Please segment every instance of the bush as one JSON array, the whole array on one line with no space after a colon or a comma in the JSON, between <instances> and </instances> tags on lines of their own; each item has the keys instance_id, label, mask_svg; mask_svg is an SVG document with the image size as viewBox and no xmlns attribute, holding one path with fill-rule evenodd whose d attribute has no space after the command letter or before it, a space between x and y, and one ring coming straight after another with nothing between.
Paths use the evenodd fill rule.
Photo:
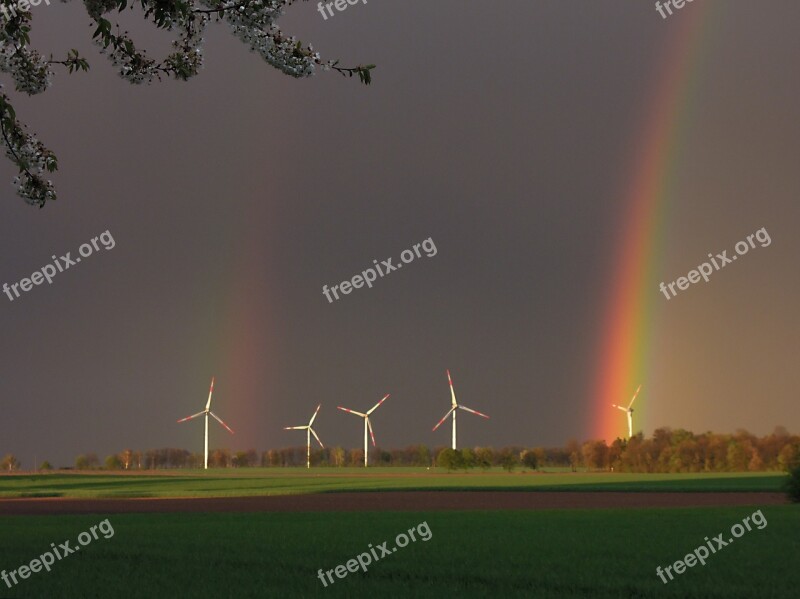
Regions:
<instances>
[{"instance_id":1,"label":"bush","mask_svg":"<svg viewBox=\"0 0 800 599\"><path fill-rule=\"evenodd\" d=\"M40 465L39 470L44 471L49 471L53 470L53 466L48 462L50 461L45 461Z\"/></svg>"}]
</instances>

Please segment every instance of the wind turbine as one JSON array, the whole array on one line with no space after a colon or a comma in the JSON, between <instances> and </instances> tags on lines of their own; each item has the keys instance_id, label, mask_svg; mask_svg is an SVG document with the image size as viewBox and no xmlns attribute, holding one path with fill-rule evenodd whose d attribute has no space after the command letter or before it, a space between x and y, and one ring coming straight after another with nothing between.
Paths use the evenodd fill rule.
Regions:
<instances>
[{"instance_id":1,"label":"wind turbine","mask_svg":"<svg viewBox=\"0 0 800 599\"><path fill-rule=\"evenodd\" d=\"M214 385L214 376L212 379L207 402L205 409L202 411L177 421L179 423L190 420L202 415L205 415L205 433L204 456L204 468L208 470L208 416L210 415L215 419L233 435L234 431L210 410L212 396Z\"/></svg>"},{"instance_id":2,"label":"wind turbine","mask_svg":"<svg viewBox=\"0 0 800 599\"><path fill-rule=\"evenodd\" d=\"M338 409L358 416L364 418L364 466L368 467L368 442L367 433L368 429L372 438L373 446L376 446L375 439L369 418L369 415L377 409L391 394L386 394L378 403L365 413L357 412L337 405Z\"/></svg>"},{"instance_id":3,"label":"wind turbine","mask_svg":"<svg viewBox=\"0 0 800 599\"><path fill-rule=\"evenodd\" d=\"M614 404L611 405L627 413L627 417L629 434L628 438L632 437L632 415L634 411L632 406L641 388L641 383L637 389L632 398L627 408Z\"/></svg>"},{"instance_id":4,"label":"wind turbine","mask_svg":"<svg viewBox=\"0 0 800 599\"><path fill-rule=\"evenodd\" d=\"M452 449L456 451L456 409L459 408L487 419L489 418L489 416L457 403L453 383L448 369L447 373L451 394L452 407L438 423L432 429L434 432L446 419L452 412Z\"/></svg>"},{"instance_id":5,"label":"wind turbine","mask_svg":"<svg viewBox=\"0 0 800 599\"><path fill-rule=\"evenodd\" d=\"M312 433L320 445L324 450L324 447L321 441L312 427L313 421L314 421L321 406L320 404L309 421L308 425L304 426L284 427L284 430L307 430L307 468L310 468L310 437Z\"/></svg>"}]
</instances>

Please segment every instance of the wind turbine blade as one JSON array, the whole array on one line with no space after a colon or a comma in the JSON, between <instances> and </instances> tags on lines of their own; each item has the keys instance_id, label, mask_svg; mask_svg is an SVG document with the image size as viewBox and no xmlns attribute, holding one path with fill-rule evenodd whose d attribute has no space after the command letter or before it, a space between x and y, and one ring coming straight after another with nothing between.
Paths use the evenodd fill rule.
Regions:
<instances>
[{"instance_id":1,"label":"wind turbine blade","mask_svg":"<svg viewBox=\"0 0 800 599\"><path fill-rule=\"evenodd\" d=\"M355 411L339 406L337 406L337 408L343 411L357 415L364 418L368 415L366 414Z\"/></svg>"},{"instance_id":2,"label":"wind turbine blade","mask_svg":"<svg viewBox=\"0 0 800 599\"><path fill-rule=\"evenodd\" d=\"M435 431L447 418L456 408L456 406L453 406L444 416L433 428L432 431Z\"/></svg>"},{"instance_id":3,"label":"wind turbine blade","mask_svg":"<svg viewBox=\"0 0 800 599\"><path fill-rule=\"evenodd\" d=\"M448 368L447 373L447 375L451 393L451 397L453 407L457 406L456 396L455 395L454 388L450 373Z\"/></svg>"},{"instance_id":4,"label":"wind turbine blade","mask_svg":"<svg viewBox=\"0 0 800 599\"><path fill-rule=\"evenodd\" d=\"M614 407L624 412L625 412L629 411L625 408L621 406L614 404L612 404L612 407Z\"/></svg>"},{"instance_id":5,"label":"wind turbine blade","mask_svg":"<svg viewBox=\"0 0 800 599\"><path fill-rule=\"evenodd\" d=\"M310 421L308 426L310 427L313 423L321 407L321 404L319 404Z\"/></svg>"},{"instance_id":6,"label":"wind turbine blade","mask_svg":"<svg viewBox=\"0 0 800 599\"><path fill-rule=\"evenodd\" d=\"M306 426L294 426L292 427L284 427L284 430L304 430L310 427Z\"/></svg>"},{"instance_id":7,"label":"wind turbine blade","mask_svg":"<svg viewBox=\"0 0 800 599\"><path fill-rule=\"evenodd\" d=\"M366 420L369 430L372 440L374 448L376 445L375 439L372 427L371 428L371 423L368 417L367 416Z\"/></svg>"},{"instance_id":8,"label":"wind turbine blade","mask_svg":"<svg viewBox=\"0 0 800 599\"><path fill-rule=\"evenodd\" d=\"M178 423L190 420L206 413L203 411L199 412L199 413L189 416L186 417L177 421Z\"/></svg>"},{"instance_id":9,"label":"wind turbine blade","mask_svg":"<svg viewBox=\"0 0 800 599\"><path fill-rule=\"evenodd\" d=\"M369 410L367 411L367 415L369 415L375 410L388 398L389 398L390 394L387 394L374 406Z\"/></svg>"},{"instance_id":10,"label":"wind turbine blade","mask_svg":"<svg viewBox=\"0 0 800 599\"><path fill-rule=\"evenodd\" d=\"M458 406L458 408L459 408L482 417L489 419L489 416L472 409L469 408L462 405Z\"/></svg>"},{"instance_id":11,"label":"wind turbine blade","mask_svg":"<svg viewBox=\"0 0 800 599\"><path fill-rule=\"evenodd\" d=\"M213 391L215 377L212 376L212 380L211 383L207 402L205 410L209 410L210 408Z\"/></svg>"},{"instance_id":12,"label":"wind turbine blade","mask_svg":"<svg viewBox=\"0 0 800 599\"><path fill-rule=\"evenodd\" d=\"M642 385L640 384L637 389L633 396L633 397L630 402L628 408L629 408L633 405L634 401L638 395Z\"/></svg>"},{"instance_id":13,"label":"wind turbine blade","mask_svg":"<svg viewBox=\"0 0 800 599\"><path fill-rule=\"evenodd\" d=\"M209 411L209 414L214 418L232 434L234 434L234 431L224 422L212 412Z\"/></svg>"},{"instance_id":14,"label":"wind turbine blade","mask_svg":"<svg viewBox=\"0 0 800 599\"><path fill-rule=\"evenodd\" d=\"M324 449L324 446L314 430L312 430L314 429L309 427L310 432L311 432L318 442L320 446L320 447Z\"/></svg>"}]
</instances>

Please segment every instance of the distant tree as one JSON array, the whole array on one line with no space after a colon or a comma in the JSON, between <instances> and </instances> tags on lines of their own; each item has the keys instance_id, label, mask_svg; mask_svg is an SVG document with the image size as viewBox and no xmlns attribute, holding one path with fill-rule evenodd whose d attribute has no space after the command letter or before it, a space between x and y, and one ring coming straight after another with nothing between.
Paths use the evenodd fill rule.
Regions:
<instances>
[{"instance_id":1,"label":"distant tree","mask_svg":"<svg viewBox=\"0 0 800 599\"><path fill-rule=\"evenodd\" d=\"M731 441L728 446L726 457L727 466L727 470L738 472L746 471L747 467L749 454L747 446L743 443L736 441Z\"/></svg>"},{"instance_id":2,"label":"distant tree","mask_svg":"<svg viewBox=\"0 0 800 599\"><path fill-rule=\"evenodd\" d=\"M727 470L728 440L726 436L709 433L707 436L706 455L704 462L704 471L715 471L719 472Z\"/></svg>"},{"instance_id":3,"label":"distant tree","mask_svg":"<svg viewBox=\"0 0 800 599\"><path fill-rule=\"evenodd\" d=\"M204 455L198 452L196 453L190 453L186 461L186 467L198 469L203 468L204 462Z\"/></svg>"},{"instance_id":4,"label":"distant tree","mask_svg":"<svg viewBox=\"0 0 800 599\"><path fill-rule=\"evenodd\" d=\"M535 451L531 450L524 450L521 455L521 462L523 466L532 470L536 470L538 465L538 459Z\"/></svg>"},{"instance_id":5,"label":"distant tree","mask_svg":"<svg viewBox=\"0 0 800 599\"><path fill-rule=\"evenodd\" d=\"M229 467L231 463L231 452L227 449L215 449L209 453L209 467L220 468Z\"/></svg>"},{"instance_id":6,"label":"distant tree","mask_svg":"<svg viewBox=\"0 0 800 599\"><path fill-rule=\"evenodd\" d=\"M233 467L248 467L247 460L247 451L238 451L233 454L232 459L232 463Z\"/></svg>"},{"instance_id":7,"label":"distant tree","mask_svg":"<svg viewBox=\"0 0 800 599\"><path fill-rule=\"evenodd\" d=\"M581 447L581 455L585 469L594 470L600 468L595 449L595 443L592 441L586 441Z\"/></svg>"},{"instance_id":8,"label":"distant tree","mask_svg":"<svg viewBox=\"0 0 800 599\"><path fill-rule=\"evenodd\" d=\"M421 444L413 448L413 457L411 463L412 465L430 467L432 460L432 456L430 448L427 445Z\"/></svg>"},{"instance_id":9,"label":"distant tree","mask_svg":"<svg viewBox=\"0 0 800 599\"><path fill-rule=\"evenodd\" d=\"M453 471L462 467L463 458L459 451L448 448L441 450L437 457L437 466L445 468L449 471Z\"/></svg>"},{"instance_id":10,"label":"distant tree","mask_svg":"<svg viewBox=\"0 0 800 599\"><path fill-rule=\"evenodd\" d=\"M51 471L53 470L53 466L48 462L50 461L43 461L39 468L40 471Z\"/></svg>"},{"instance_id":11,"label":"distant tree","mask_svg":"<svg viewBox=\"0 0 800 599\"><path fill-rule=\"evenodd\" d=\"M475 450L476 467L477 466L484 470L491 468L494 462L494 452L491 448L487 447L480 447Z\"/></svg>"},{"instance_id":12,"label":"distant tree","mask_svg":"<svg viewBox=\"0 0 800 599\"><path fill-rule=\"evenodd\" d=\"M461 460L460 467L465 470L470 469L475 467L477 462L477 458L475 452L470 448L464 448L460 450Z\"/></svg>"},{"instance_id":13,"label":"distant tree","mask_svg":"<svg viewBox=\"0 0 800 599\"><path fill-rule=\"evenodd\" d=\"M281 455L278 450L270 449L262 454L262 466L266 466L273 467L281 466Z\"/></svg>"},{"instance_id":14,"label":"distant tree","mask_svg":"<svg viewBox=\"0 0 800 599\"><path fill-rule=\"evenodd\" d=\"M124 467L127 471L131 465L133 458L133 451L130 449L126 449L121 452L120 457Z\"/></svg>"},{"instance_id":15,"label":"distant tree","mask_svg":"<svg viewBox=\"0 0 800 599\"><path fill-rule=\"evenodd\" d=\"M346 457L345 449L339 446L335 446L331 451L331 456L334 466L339 467L344 466Z\"/></svg>"},{"instance_id":16,"label":"distant tree","mask_svg":"<svg viewBox=\"0 0 800 599\"><path fill-rule=\"evenodd\" d=\"M75 467L80 470L84 470L98 468L100 464L99 460L96 454L92 452L80 455L76 458Z\"/></svg>"},{"instance_id":17,"label":"distant tree","mask_svg":"<svg viewBox=\"0 0 800 599\"><path fill-rule=\"evenodd\" d=\"M786 482L785 488L790 500L795 503L800 503L800 465L795 465L789 472L789 476Z\"/></svg>"},{"instance_id":18,"label":"distant tree","mask_svg":"<svg viewBox=\"0 0 800 599\"><path fill-rule=\"evenodd\" d=\"M123 462L118 455L113 454L106 457L105 462L105 470L120 470L124 468Z\"/></svg>"},{"instance_id":19,"label":"distant tree","mask_svg":"<svg viewBox=\"0 0 800 599\"><path fill-rule=\"evenodd\" d=\"M752 447L752 454L748 464L748 471L762 471L764 468L764 464L759 452L758 448Z\"/></svg>"},{"instance_id":20,"label":"distant tree","mask_svg":"<svg viewBox=\"0 0 800 599\"><path fill-rule=\"evenodd\" d=\"M510 472L517 466L519 462L518 453L510 448L505 448L500 452L499 461L500 465L508 472Z\"/></svg>"},{"instance_id":21,"label":"distant tree","mask_svg":"<svg viewBox=\"0 0 800 599\"><path fill-rule=\"evenodd\" d=\"M349 466L363 466L364 460L364 454L363 449L352 449L348 452L349 454Z\"/></svg>"},{"instance_id":22,"label":"distant tree","mask_svg":"<svg viewBox=\"0 0 800 599\"><path fill-rule=\"evenodd\" d=\"M534 447L531 451L536 459L538 468L544 467L546 464L546 450L542 447Z\"/></svg>"},{"instance_id":23,"label":"distant tree","mask_svg":"<svg viewBox=\"0 0 800 599\"><path fill-rule=\"evenodd\" d=\"M326 450L321 448L315 449L312 448L310 456L312 466L328 466L327 455Z\"/></svg>"},{"instance_id":24,"label":"distant tree","mask_svg":"<svg viewBox=\"0 0 800 599\"><path fill-rule=\"evenodd\" d=\"M609 467L613 471L619 471L621 467L622 458L625 450L626 444L624 440L616 438L609 447L608 454Z\"/></svg>"},{"instance_id":25,"label":"distant tree","mask_svg":"<svg viewBox=\"0 0 800 599\"><path fill-rule=\"evenodd\" d=\"M790 443L786 443L779 452L777 461L781 469L788 470L793 468L798 460L799 452L797 447Z\"/></svg>"},{"instance_id":26,"label":"distant tree","mask_svg":"<svg viewBox=\"0 0 800 599\"><path fill-rule=\"evenodd\" d=\"M146 469L157 469L161 465L160 456L158 450L148 450L144 452L144 461Z\"/></svg>"},{"instance_id":27,"label":"distant tree","mask_svg":"<svg viewBox=\"0 0 800 599\"><path fill-rule=\"evenodd\" d=\"M391 455L390 464L393 466L404 466L409 464L407 457L407 453L406 449L393 449L389 451Z\"/></svg>"},{"instance_id":28,"label":"distant tree","mask_svg":"<svg viewBox=\"0 0 800 599\"><path fill-rule=\"evenodd\" d=\"M581 448L577 440L571 439L567 442L566 451L569 458L569 463L572 471L576 472L580 464L580 452Z\"/></svg>"},{"instance_id":29,"label":"distant tree","mask_svg":"<svg viewBox=\"0 0 800 599\"><path fill-rule=\"evenodd\" d=\"M3 459L0 463L0 468L5 471L12 472L18 470L20 466L20 462L14 455L9 453L5 455Z\"/></svg>"}]
</instances>

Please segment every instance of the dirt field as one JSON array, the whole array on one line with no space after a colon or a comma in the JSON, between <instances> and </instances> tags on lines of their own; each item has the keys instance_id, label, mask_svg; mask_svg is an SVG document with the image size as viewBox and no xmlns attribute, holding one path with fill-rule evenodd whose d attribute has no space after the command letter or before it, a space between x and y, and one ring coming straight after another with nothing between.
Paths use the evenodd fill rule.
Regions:
<instances>
[{"instance_id":1,"label":"dirt field","mask_svg":"<svg viewBox=\"0 0 800 599\"><path fill-rule=\"evenodd\" d=\"M366 511L501 510L695 507L755 505L759 506L784 504L788 501L783 493L741 493L729 492L713 493L551 492L474 492L415 492L341 493L260 497L190 498L122 499L80 499L34 498L0 500L0 515L58 515L62 514L176 512L284 512Z\"/></svg>"}]
</instances>

